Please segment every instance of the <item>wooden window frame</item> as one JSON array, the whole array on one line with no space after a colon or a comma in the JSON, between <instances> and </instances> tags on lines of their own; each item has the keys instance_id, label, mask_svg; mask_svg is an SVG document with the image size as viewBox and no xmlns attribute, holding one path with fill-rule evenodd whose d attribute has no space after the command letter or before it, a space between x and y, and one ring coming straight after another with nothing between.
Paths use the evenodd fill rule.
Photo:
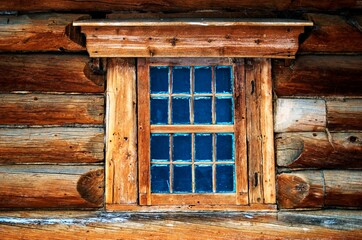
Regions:
<instances>
[{"instance_id":1,"label":"wooden window frame","mask_svg":"<svg viewBox=\"0 0 362 240\"><path fill-rule=\"evenodd\" d=\"M143 150L149 149L149 139L141 137L137 138L137 134L150 134L150 124L136 124L149 122L149 115L137 112L137 104L139 109L148 109L149 96L141 96L139 93L137 101L137 85L143 88L142 84L148 84L148 65L179 64L186 60L181 58L140 58L136 59L130 58L109 58L108 63L107 77L106 146L106 189L105 198L107 211L149 211L153 212L162 211L213 211L217 210L228 211L253 210L276 210L273 128L272 93L271 64L270 59L244 59L218 58L206 58L202 60L209 65L231 61L234 69L234 77L240 80L235 93L235 108L241 108L240 114L235 116L235 122L240 121L247 133L234 139L240 139L239 147L245 145L245 148L239 150L241 156L241 161L247 161L247 168L241 168L246 174L239 175L246 177L240 181L247 181L246 187L238 189L240 195L245 196L230 204L213 204L209 201L204 201L200 204L195 204L193 198L186 199L184 204L172 204L172 198L169 205L151 205L160 202L157 198L152 199L147 196L150 192L139 187L138 181L148 181L149 173L138 172L137 165L145 162L141 159L144 154ZM196 58L186 58L187 64L192 65L201 60ZM137 157L137 149L142 151Z\"/></svg>"}]
</instances>

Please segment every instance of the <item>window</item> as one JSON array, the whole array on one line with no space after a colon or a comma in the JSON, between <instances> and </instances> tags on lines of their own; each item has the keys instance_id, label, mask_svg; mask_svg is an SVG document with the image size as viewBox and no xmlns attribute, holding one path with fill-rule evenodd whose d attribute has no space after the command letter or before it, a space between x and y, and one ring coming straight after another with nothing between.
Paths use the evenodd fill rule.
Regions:
<instances>
[{"instance_id":1,"label":"window","mask_svg":"<svg viewBox=\"0 0 362 240\"><path fill-rule=\"evenodd\" d=\"M236 72L240 71L239 66L228 61L215 59L211 61L195 60L191 62L186 58L176 62L164 60L152 63L147 60L139 61L144 66L138 68L138 75L145 78L138 78L138 98L143 104L139 105L139 118L138 125L143 127L138 136L140 141L146 143L144 148L138 148L140 177L139 184L141 205L178 205L182 204L197 205L239 205L248 203L247 186L247 168L245 151L246 145L245 123L242 119L243 109L238 106L244 105L245 97L235 97L240 95L242 80Z\"/></svg>"}]
</instances>

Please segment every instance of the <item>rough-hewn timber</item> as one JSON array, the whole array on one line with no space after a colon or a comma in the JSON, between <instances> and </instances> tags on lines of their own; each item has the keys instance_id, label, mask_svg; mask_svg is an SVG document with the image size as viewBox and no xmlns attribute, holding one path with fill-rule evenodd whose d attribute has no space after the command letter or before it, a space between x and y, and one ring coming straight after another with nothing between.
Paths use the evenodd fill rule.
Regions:
<instances>
[{"instance_id":1,"label":"rough-hewn timber","mask_svg":"<svg viewBox=\"0 0 362 240\"><path fill-rule=\"evenodd\" d=\"M27 163L45 163L49 164L56 163L84 163L99 162L104 160L104 155L103 128L61 128L57 127L55 128L0 128L0 164Z\"/></svg>"},{"instance_id":2,"label":"rough-hewn timber","mask_svg":"<svg viewBox=\"0 0 362 240\"><path fill-rule=\"evenodd\" d=\"M0 52L13 51L83 51L86 49L66 36L67 31L71 32L70 24L76 20L89 18L89 15L83 14L66 14L49 13L45 14L30 14L17 16L11 15L6 15L0 16ZM23 6L28 4L21 3ZM82 5L86 5L83 2Z\"/></svg>"},{"instance_id":3,"label":"rough-hewn timber","mask_svg":"<svg viewBox=\"0 0 362 240\"><path fill-rule=\"evenodd\" d=\"M91 208L103 206L104 176L104 172L102 167L98 166L57 166L35 165L12 165L8 166L0 166L0 208Z\"/></svg>"},{"instance_id":4,"label":"rough-hewn timber","mask_svg":"<svg viewBox=\"0 0 362 240\"><path fill-rule=\"evenodd\" d=\"M274 60L273 68L274 86L274 91L279 97L286 96L338 96L342 95L347 96L358 96L362 95L362 56L328 56L307 55L303 56L298 56L295 61L293 61L291 65L285 65L284 60Z\"/></svg>"},{"instance_id":5,"label":"rough-hewn timber","mask_svg":"<svg viewBox=\"0 0 362 240\"><path fill-rule=\"evenodd\" d=\"M359 171L335 170L316 170L314 171L303 171L288 173L283 173L278 176L278 205L281 209L300 208L313 208L336 207L349 207L362 208L362 176Z\"/></svg>"},{"instance_id":6,"label":"rough-hewn timber","mask_svg":"<svg viewBox=\"0 0 362 240\"><path fill-rule=\"evenodd\" d=\"M40 125L55 125L78 124L102 124L104 116L104 97L95 95L72 95L28 94L0 94L0 124L13 124Z\"/></svg>"},{"instance_id":7,"label":"rough-hewn timber","mask_svg":"<svg viewBox=\"0 0 362 240\"><path fill-rule=\"evenodd\" d=\"M327 126L329 130L362 130L362 99L343 99L339 100L332 100L326 102L327 106ZM358 88L358 86L355 87Z\"/></svg>"},{"instance_id":8,"label":"rough-hewn timber","mask_svg":"<svg viewBox=\"0 0 362 240\"><path fill-rule=\"evenodd\" d=\"M342 53L362 53L362 45L360 44L362 40L362 32L357 27L349 23L356 20L352 18L347 20L342 17L337 15L317 14L306 14L305 18L314 22L315 26L305 41L300 44L299 53L321 53L325 54Z\"/></svg>"},{"instance_id":9,"label":"rough-hewn timber","mask_svg":"<svg viewBox=\"0 0 362 240\"><path fill-rule=\"evenodd\" d=\"M103 93L105 76L101 69L88 57L84 55L66 55L44 54L2 54L0 57L0 92L22 91L45 92L61 92L84 93Z\"/></svg>"},{"instance_id":10,"label":"rough-hewn timber","mask_svg":"<svg viewBox=\"0 0 362 240\"><path fill-rule=\"evenodd\" d=\"M362 169L362 132L350 132L346 133L342 132L328 134L323 132L312 132L300 133L284 133L276 135L276 152L277 164L279 167L298 168L317 168L340 169L358 168Z\"/></svg>"}]
</instances>

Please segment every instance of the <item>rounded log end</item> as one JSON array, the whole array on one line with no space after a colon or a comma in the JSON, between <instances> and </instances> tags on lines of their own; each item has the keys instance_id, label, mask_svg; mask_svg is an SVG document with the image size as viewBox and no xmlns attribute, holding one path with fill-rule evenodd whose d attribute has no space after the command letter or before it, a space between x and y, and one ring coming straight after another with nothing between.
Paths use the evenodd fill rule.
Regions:
<instances>
[{"instance_id":1,"label":"rounded log end","mask_svg":"<svg viewBox=\"0 0 362 240\"><path fill-rule=\"evenodd\" d=\"M96 205L101 206L103 202L104 188L104 171L103 169L99 169L97 170L91 171L86 173L81 176L77 183L77 190L83 199Z\"/></svg>"}]
</instances>

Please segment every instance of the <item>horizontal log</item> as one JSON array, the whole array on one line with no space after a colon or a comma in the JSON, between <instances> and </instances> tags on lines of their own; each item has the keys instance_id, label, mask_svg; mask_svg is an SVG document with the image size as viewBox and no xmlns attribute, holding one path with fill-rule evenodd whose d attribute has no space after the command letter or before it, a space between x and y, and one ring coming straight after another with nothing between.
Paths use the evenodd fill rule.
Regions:
<instances>
[{"instance_id":1,"label":"horizontal log","mask_svg":"<svg viewBox=\"0 0 362 240\"><path fill-rule=\"evenodd\" d=\"M345 99L341 100L331 100L326 102L327 106L327 126L329 130L362 130L362 99ZM357 88L359 86L354 86Z\"/></svg>"},{"instance_id":2,"label":"horizontal log","mask_svg":"<svg viewBox=\"0 0 362 240\"><path fill-rule=\"evenodd\" d=\"M102 124L104 115L104 96L88 95L60 95L38 94L0 94L0 124L7 124L46 125L86 124Z\"/></svg>"},{"instance_id":3,"label":"horizontal log","mask_svg":"<svg viewBox=\"0 0 362 240\"><path fill-rule=\"evenodd\" d=\"M84 51L85 48L70 39L66 34L71 35L77 35L71 27L71 23L76 20L89 18L89 15L83 14L61 14L52 13L48 14L30 14L17 16L7 15L0 16L0 52L13 51ZM3 3L0 3L0 9L4 9ZM27 5L22 3L21 5Z\"/></svg>"},{"instance_id":4,"label":"horizontal log","mask_svg":"<svg viewBox=\"0 0 362 240\"><path fill-rule=\"evenodd\" d=\"M324 131L326 124L326 109L324 100L310 99L292 99L280 98L276 100L274 108L274 132L287 132L310 131Z\"/></svg>"},{"instance_id":5,"label":"horizontal log","mask_svg":"<svg viewBox=\"0 0 362 240\"><path fill-rule=\"evenodd\" d=\"M109 11L122 10L120 11L139 10L144 12L151 11L173 11L206 10L204 9L215 10L229 9L236 10L241 10L253 8L276 10L289 10L293 9L298 10L304 10L308 9L313 10L333 10L350 8L355 9L361 8L360 2L356 0L333 1L327 0L314 1L312 0L299 0L295 1L285 0L274 1L264 0L246 0L242 1L236 0L230 0L226 1L222 0L216 0L212 1L206 0L200 0L196 1L190 0L182 1L176 0L171 3L163 0L153 0L152 2L145 0L125 0L121 1L115 0L105 0L101 1L97 0L93 0L87 1L87 4L76 0L60 0L56 1L46 0L41 1L29 0L26 5L20 0L13 0L11 1L2 1L0 4L0 10L35 11Z\"/></svg>"},{"instance_id":6,"label":"horizontal log","mask_svg":"<svg viewBox=\"0 0 362 240\"><path fill-rule=\"evenodd\" d=\"M318 14L306 14L305 18L314 22L314 26L311 32L305 37L306 39L301 44L298 52L301 53L362 53L362 45L360 44L362 40L362 33L359 28L348 22L356 21L353 18L349 19L345 19L344 17L336 15Z\"/></svg>"},{"instance_id":7,"label":"horizontal log","mask_svg":"<svg viewBox=\"0 0 362 240\"><path fill-rule=\"evenodd\" d=\"M104 172L102 168L95 166L64 166L20 165L13 165L11 166L0 166L0 208L92 208L102 206L104 185L103 181L104 177Z\"/></svg>"},{"instance_id":8,"label":"horizontal log","mask_svg":"<svg viewBox=\"0 0 362 240\"><path fill-rule=\"evenodd\" d=\"M104 157L104 134L102 128L57 128L0 128L0 164L27 163L90 163L103 161Z\"/></svg>"},{"instance_id":9,"label":"horizontal log","mask_svg":"<svg viewBox=\"0 0 362 240\"><path fill-rule=\"evenodd\" d=\"M91 93L100 93L104 92L104 75L101 68L97 67L97 63L92 61L89 57L82 55L64 55L42 54L21 55L9 54L2 54L0 57L0 78L1 92L22 91L51 92L68 92Z\"/></svg>"},{"instance_id":10,"label":"horizontal log","mask_svg":"<svg viewBox=\"0 0 362 240\"><path fill-rule=\"evenodd\" d=\"M331 133L329 134L321 132L309 132L307 133L287 133L277 134L275 139L277 164L279 167L298 168L314 168L337 169L342 169L357 168L362 169L362 132L336 133Z\"/></svg>"},{"instance_id":11,"label":"horizontal log","mask_svg":"<svg viewBox=\"0 0 362 240\"><path fill-rule=\"evenodd\" d=\"M55 212L23 211L21 212L2 212L0 218L0 226L2 230L2 239L42 239L46 236L52 239L77 239L81 236L87 239L193 239L196 237L202 239L298 239L358 239L362 237L360 216L357 211L353 213L341 211L328 212L324 211L304 212L287 212L260 214L250 213L243 213L225 214L221 213L197 214L184 213L174 214L139 214L79 212Z\"/></svg>"},{"instance_id":12,"label":"horizontal log","mask_svg":"<svg viewBox=\"0 0 362 240\"><path fill-rule=\"evenodd\" d=\"M316 170L314 171L304 171L288 173L283 173L278 176L278 201L280 209L303 208L313 208L336 207L347 207L362 208L362 175L360 171L335 170Z\"/></svg>"},{"instance_id":13,"label":"horizontal log","mask_svg":"<svg viewBox=\"0 0 362 240\"><path fill-rule=\"evenodd\" d=\"M358 96L362 95L362 56L328 56L306 55L304 56L298 56L291 66L285 66L284 61L280 60L274 60L273 63L274 91L279 97L286 96Z\"/></svg>"}]
</instances>

